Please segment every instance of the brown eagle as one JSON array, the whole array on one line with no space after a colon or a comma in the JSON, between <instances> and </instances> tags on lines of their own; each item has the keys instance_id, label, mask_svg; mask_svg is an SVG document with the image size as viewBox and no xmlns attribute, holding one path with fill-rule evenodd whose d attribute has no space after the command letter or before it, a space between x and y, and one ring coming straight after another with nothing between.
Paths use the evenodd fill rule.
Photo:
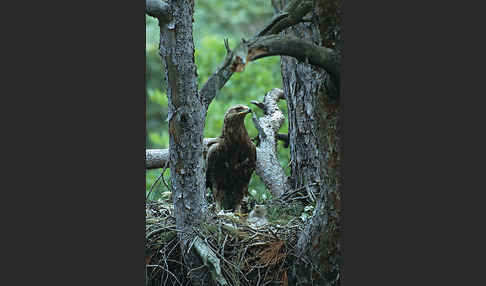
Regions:
<instances>
[{"instance_id":1,"label":"brown eagle","mask_svg":"<svg viewBox=\"0 0 486 286\"><path fill-rule=\"evenodd\" d=\"M206 157L206 186L210 188L213 194L216 204L217 211L223 209L241 211L241 203L245 195L248 195L248 185L256 164L256 148L249 136L244 125L244 120L246 115L252 112L250 108L244 105L239 104L232 107L225 113L222 134L208 145L208 149Z\"/></svg>"}]
</instances>

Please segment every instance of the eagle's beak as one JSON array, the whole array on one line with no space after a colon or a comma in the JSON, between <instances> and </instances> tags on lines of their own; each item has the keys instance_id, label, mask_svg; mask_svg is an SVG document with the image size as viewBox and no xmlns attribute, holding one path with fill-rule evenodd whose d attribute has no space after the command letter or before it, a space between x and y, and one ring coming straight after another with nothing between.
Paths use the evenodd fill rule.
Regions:
<instances>
[{"instance_id":1,"label":"eagle's beak","mask_svg":"<svg viewBox=\"0 0 486 286\"><path fill-rule=\"evenodd\" d=\"M249 109L244 113L247 114L252 112L251 108L247 108Z\"/></svg>"}]
</instances>

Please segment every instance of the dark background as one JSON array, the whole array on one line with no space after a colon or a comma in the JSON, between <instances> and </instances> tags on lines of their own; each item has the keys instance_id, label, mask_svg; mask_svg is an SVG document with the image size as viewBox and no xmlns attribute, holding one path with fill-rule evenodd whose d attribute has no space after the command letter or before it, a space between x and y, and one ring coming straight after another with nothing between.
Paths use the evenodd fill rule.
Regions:
<instances>
[{"instance_id":1,"label":"dark background","mask_svg":"<svg viewBox=\"0 0 486 286\"><path fill-rule=\"evenodd\" d=\"M349 1L344 4L343 37L344 54L342 94L343 118L343 167L344 259L343 284L349 285L483 285L484 245L483 200L476 197L484 191L484 117L483 104L479 102L484 96L482 64L484 60L482 9L469 7L465 2L450 4L419 1ZM45 282L51 285L142 285L144 275L145 101L145 17L143 0L61 4L36 3L3 9L16 18L4 26L4 65L2 117L5 147L2 194L6 265L4 278L16 285Z\"/></svg>"}]
</instances>

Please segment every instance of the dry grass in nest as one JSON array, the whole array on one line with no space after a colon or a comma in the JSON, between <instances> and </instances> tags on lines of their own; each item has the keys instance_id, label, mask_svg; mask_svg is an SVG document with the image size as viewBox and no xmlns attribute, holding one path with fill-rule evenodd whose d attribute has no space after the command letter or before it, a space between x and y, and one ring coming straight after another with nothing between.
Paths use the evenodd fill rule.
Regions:
<instances>
[{"instance_id":1,"label":"dry grass in nest","mask_svg":"<svg viewBox=\"0 0 486 286\"><path fill-rule=\"evenodd\" d=\"M286 258L286 254L284 250L284 242L282 241L276 241L278 242L273 242L268 244L268 247L259 252L260 260L260 264L266 265L270 265L270 264L274 265L279 263L281 261Z\"/></svg>"},{"instance_id":2,"label":"dry grass in nest","mask_svg":"<svg viewBox=\"0 0 486 286\"><path fill-rule=\"evenodd\" d=\"M229 285L288 285L287 270L292 263L294 258L292 250L297 242L297 235L303 227L299 220L294 220L285 225L278 225L270 224L259 227L253 227L246 222L245 216L236 216L231 213L222 215L213 215L203 222L196 232L201 240L207 245L220 261L221 273ZM186 275L191 269L183 262L172 207L164 203L147 204L146 234L147 285L186 285L187 280Z\"/></svg>"}]
</instances>

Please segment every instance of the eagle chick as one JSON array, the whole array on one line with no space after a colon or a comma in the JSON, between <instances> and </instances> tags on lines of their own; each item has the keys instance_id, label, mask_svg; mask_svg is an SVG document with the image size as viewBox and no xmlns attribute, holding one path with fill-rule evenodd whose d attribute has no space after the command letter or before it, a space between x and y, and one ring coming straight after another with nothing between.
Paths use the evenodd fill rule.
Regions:
<instances>
[{"instance_id":1,"label":"eagle chick","mask_svg":"<svg viewBox=\"0 0 486 286\"><path fill-rule=\"evenodd\" d=\"M239 104L232 107L225 113L222 134L208 146L206 158L206 186L210 188L213 194L216 204L217 211L224 209L231 209L240 212L242 199L248 194L248 185L252 174L255 169L256 163L256 148L249 136L244 125L244 120L247 114L252 112L250 108L244 105Z\"/></svg>"},{"instance_id":2,"label":"eagle chick","mask_svg":"<svg viewBox=\"0 0 486 286\"><path fill-rule=\"evenodd\" d=\"M253 209L250 213L248 217L247 222L255 226L259 227L264 225L268 223L268 221L266 217L267 211L266 207L263 205L255 205Z\"/></svg>"}]
</instances>

